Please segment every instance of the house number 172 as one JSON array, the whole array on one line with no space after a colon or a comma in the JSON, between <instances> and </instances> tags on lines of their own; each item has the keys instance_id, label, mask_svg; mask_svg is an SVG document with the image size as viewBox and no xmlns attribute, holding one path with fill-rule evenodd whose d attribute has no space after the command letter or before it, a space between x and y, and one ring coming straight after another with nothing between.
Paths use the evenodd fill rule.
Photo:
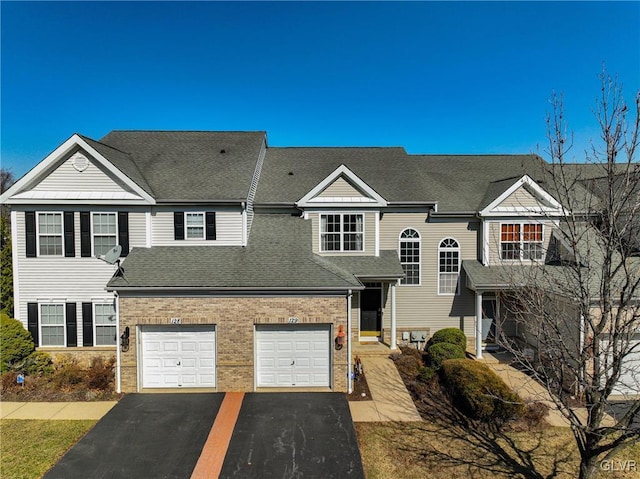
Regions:
<instances>
[{"instance_id":1,"label":"house number 172","mask_svg":"<svg viewBox=\"0 0 640 479\"><path fill-rule=\"evenodd\" d=\"M174 324L175 325L180 324L181 320L180 318L171 318L170 320L170 324Z\"/></svg>"}]
</instances>

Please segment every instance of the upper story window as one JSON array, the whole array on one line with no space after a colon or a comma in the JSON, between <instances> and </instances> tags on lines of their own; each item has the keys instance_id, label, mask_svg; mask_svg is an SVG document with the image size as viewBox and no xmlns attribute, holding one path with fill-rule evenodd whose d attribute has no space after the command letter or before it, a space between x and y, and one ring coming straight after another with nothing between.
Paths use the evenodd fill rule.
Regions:
<instances>
[{"instance_id":1,"label":"upper story window","mask_svg":"<svg viewBox=\"0 0 640 479\"><path fill-rule=\"evenodd\" d=\"M195 213L185 212L186 235L186 239L205 239L205 220L204 213Z\"/></svg>"},{"instance_id":2,"label":"upper story window","mask_svg":"<svg viewBox=\"0 0 640 479\"><path fill-rule=\"evenodd\" d=\"M63 238L62 213L38 213L38 232L39 256L62 256L63 252Z\"/></svg>"},{"instance_id":3,"label":"upper story window","mask_svg":"<svg viewBox=\"0 0 640 479\"><path fill-rule=\"evenodd\" d=\"M93 239L94 255L104 255L117 244L117 219L115 213L92 213L93 229Z\"/></svg>"},{"instance_id":4,"label":"upper story window","mask_svg":"<svg viewBox=\"0 0 640 479\"><path fill-rule=\"evenodd\" d=\"M501 239L500 243L501 253L502 260L540 260L543 256L543 225L539 223L510 223L501 225Z\"/></svg>"},{"instance_id":5,"label":"upper story window","mask_svg":"<svg viewBox=\"0 0 640 479\"><path fill-rule=\"evenodd\" d=\"M415 229L405 229L400 236L400 261L405 274L405 277L401 279L400 285L420 285L420 235Z\"/></svg>"},{"instance_id":6,"label":"upper story window","mask_svg":"<svg viewBox=\"0 0 640 479\"><path fill-rule=\"evenodd\" d=\"M41 346L65 346L65 304L40 304L40 329L41 327L40 342Z\"/></svg>"},{"instance_id":7,"label":"upper story window","mask_svg":"<svg viewBox=\"0 0 640 479\"><path fill-rule=\"evenodd\" d=\"M364 218L362 214L320 214L320 251L364 251Z\"/></svg>"},{"instance_id":8,"label":"upper story window","mask_svg":"<svg viewBox=\"0 0 640 479\"><path fill-rule=\"evenodd\" d=\"M460 248L458 242L452 238L445 238L440 242L438 250L439 261L438 280L438 294L446 295L452 295L458 293L458 287L460 268Z\"/></svg>"}]
</instances>

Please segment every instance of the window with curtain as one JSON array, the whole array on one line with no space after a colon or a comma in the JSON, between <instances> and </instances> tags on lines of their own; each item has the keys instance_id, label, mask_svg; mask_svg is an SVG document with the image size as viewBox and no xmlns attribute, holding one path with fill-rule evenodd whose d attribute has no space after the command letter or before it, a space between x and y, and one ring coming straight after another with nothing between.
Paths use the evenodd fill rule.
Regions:
<instances>
[{"instance_id":1,"label":"window with curtain","mask_svg":"<svg viewBox=\"0 0 640 479\"><path fill-rule=\"evenodd\" d=\"M343 252L346 251L364 251L364 218L362 214L320 214L320 251L324 252L331 251Z\"/></svg>"},{"instance_id":2,"label":"window with curtain","mask_svg":"<svg viewBox=\"0 0 640 479\"><path fill-rule=\"evenodd\" d=\"M405 229L400 236L400 245L399 249L400 257L400 262L406 277L401 279L400 285L420 285L420 235L415 229Z\"/></svg>"},{"instance_id":3,"label":"window with curtain","mask_svg":"<svg viewBox=\"0 0 640 479\"><path fill-rule=\"evenodd\" d=\"M445 238L440 242L438 252L439 259L438 282L438 294L447 295L452 295L458 293L458 287L460 268L460 248L458 242L452 238Z\"/></svg>"},{"instance_id":4,"label":"window with curtain","mask_svg":"<svg viewBox=\"0 0 640 479\"><path fill-rule=\"evenodd\" d=\"M500 244L501 258L504 260L539 260L543 258L543 225L536 223L509 223L501 225L501 231Z\"/></svg>"}]
</instances>

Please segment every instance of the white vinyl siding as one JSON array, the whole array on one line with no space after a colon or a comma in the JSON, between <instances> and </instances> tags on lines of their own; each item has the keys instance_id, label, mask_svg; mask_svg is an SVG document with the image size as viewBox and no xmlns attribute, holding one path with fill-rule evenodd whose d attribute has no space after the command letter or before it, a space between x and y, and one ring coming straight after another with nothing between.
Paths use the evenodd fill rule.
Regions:
<instances>
[{"instance_id":1,"label":"white vinyl siding","mask_svg":"<svg viewBox=\"0 0 640 479\"><path fill-rule=\"evenodd\" d=\"M92 213L92 234L93 252L94 256L100 256L105 254L117 244L117 215L114 213Z\"/></svg>"},{"instance_id":2,"label":"white vinyl siding","mask_svg":"<svg viewBox=\"0 0 640 479\"><path fill-rule=\"evenodd\" d=\"M64 347L66 343L65 326L65 304L39 304L39 311L40 341L40 346L60 346Z\"/></svg>"},{"instance_id":3,"label":"white vinyl siding","mask_svg":"<svg viewBox=\"0 0 640 479\"><path fill-rule=\"evenodd\" d=\"M397 250L399 235L407 228L415 229L421 236L421 285L413 287L396 287L396 317L398 330L428 330L431 334L440 329L451 327L462 328L468 337L473 337L475 321L475 294L464 286L464 273L460 275L460 295L438 295L438 273L439 263L438 248L443 238L454 237L460 246L460 260L478 260L478 241L479 221L472 219L459 219L431 217L427 222L427 213L411 213L386 211L380 222L380 250ZM389 289L385 286L383 290L383 328L388 335L390 325L390 310L391 306Z\"/></svg>"},{"instance_id":4,"label":"white vinyl siding","mask_svg":"<svg viewBox=\"0 0 640 479\"><path fill-rule=\"evenodd\" d=\"M241 246L243 239L243 216L240 208L217 208L214 210L216 214L216 240L194 239L187 241L176 241L174 238L174 210L169 208L165 209L158 208L153 210L151 218L152 230L152 246L173 246L178 244L182 246L203 245L214 245L229 246L236 245Z\"/></svg>"},{"instance_id":5,"label":"white vinyl siding","mask_svg":"<svg viewBox=\"0 0 640 479\"><path fill-rule=\"evenodd\" d=\"M107 346L116 344L116 316L113 303L98 303L93 305L94 331L94 342L95 346Z\"/></svg>"},{"instance_id":6,"label":"white vinyl siding","mask_svg":"<svg viewBox=\"0 0 640 479\"><path fill-rule=\"evenodd\" d=\"M363 193L342 177L339 177L316 197L323 198L338 198L342 200L346 199L367 197Z\"/></svg>"},{"instance_id":7,"label":"white vinyl siding","mask_svg":"<svg viewBox=\"0 0 640 479\"><path fill-rule=\"evenodd\" d=\"M56 212L47 212L45 213L37 212L37 230L38 252L38 256L63 256L63 236L62 213Z\"/></svg>"},{"instance_id":8,"label":"white vinyl siding","mask_svg":"<svg viewBox=\"0 0 640 479\"><path fill-rule=\"evenodd\" d=\"M74 168L73 163L73 158L77 153L66 160L52 172L39 182L33 189L33 191L87 192L131 192L131 189L113 180L110 175L105 172L96 165L93 160L88 154L84 155L89 161L87 167L81 172Z\"/></svg>"}]
</instances>

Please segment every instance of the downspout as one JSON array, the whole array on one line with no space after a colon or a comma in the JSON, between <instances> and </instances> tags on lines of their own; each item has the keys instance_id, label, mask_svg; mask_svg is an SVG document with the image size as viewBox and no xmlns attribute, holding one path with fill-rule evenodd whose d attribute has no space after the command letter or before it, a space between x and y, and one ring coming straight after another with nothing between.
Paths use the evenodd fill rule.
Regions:
<instances>
[{"instance_id":1,"label":"downspout","mask_svg":"<svg viewBox=\"0 0 640 479\"><path fill-rule=\"evenodd\" d=\"M351 363L352 353L352 316L351 312L352 296L352 290L349 288L347 298L347 328L348 332L347 351L348 359L347 363L348 369L347 373L348 381L348 393L351 394L353 390L352 377L352 367Z\"/></svg>"},{"instance_id":2,"label":"downspout","mask_svg":"<svg viewBox=\"0 0 640 479\"><path fill-rule=\"evenodd\" d=\"M117 292L118 291L114 291L115 302L116 322L116 392L121 394L121 347L119 342L120 340L120 327L119 304L119 296Z\"/></svg>"}]
</instances>

